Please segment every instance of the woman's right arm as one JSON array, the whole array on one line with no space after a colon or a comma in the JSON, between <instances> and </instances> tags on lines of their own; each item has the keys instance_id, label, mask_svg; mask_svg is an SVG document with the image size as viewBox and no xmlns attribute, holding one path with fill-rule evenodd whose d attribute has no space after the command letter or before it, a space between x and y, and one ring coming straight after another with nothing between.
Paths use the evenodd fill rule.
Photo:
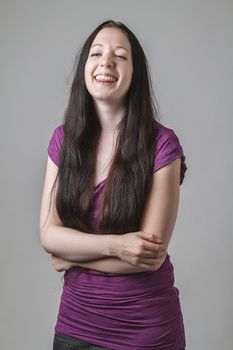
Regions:
<instances>
[{"instance_id":1,"label":"woman's right arm","mask_svg":"<svg viewBox=\"0 0 233 350\"><path fill-rule=\"evenodd\" d=\"M83 262L72 262L68 261L56 256L52 255L52 263L56 271L60 272L69 270L74 267L83 267L89 269L107 273L124 274L140 272L149 271L154 271L158 270L166 258L166 252L159 258L154 260L152 264L139 264L141 265L136 264L134 265L118 258L114 257L103 258L95 260Z\"/></svg>"},{"instance_id":2,"label":"woman's right arm","mask_svg":"<svg viewBox=\"0 0 233 350\"><path fill-rule=\"evenodd\" d=\"M108 250L112 245L112 240L114 235L99 235L86 233L70 228L65 227L57 213L54 199L56 195L56 186L54 190L54 194L51 198L51 207L49 211L50 194L58 172L58 168L48 156L43 192L41 201L40 220L40 239L42 246L46 252L59 256L62 258L72 261L87 261L105 257L113 254Z\"/></svg>"},{"instance_id":3,"label":"woman's right arm","mask_svg":"<svg viewBox=\"0 0 233 350\"><path fill-rule=\"evenodd\" d=\"M54 200L56 193L55 187L54 195L51 199L51 207L49 212L49 207L50 193L58 171L58 167L48 158L45 179L42 198L40 216L40 235L41 243L46 252L60 257L66 260L77 262L84 262L109 257L117 257L130 263L143 263L143 259L147 261L157 257L164 249L162 244L152 242L154 238L152 234L148 234L141 232L127 233L123 235L113 235L115 234L103 235L86 233L73 229L65 227L61 221L57 213ZM122 250L127 252L122 254Z\"/></svg>"}]
</instances>

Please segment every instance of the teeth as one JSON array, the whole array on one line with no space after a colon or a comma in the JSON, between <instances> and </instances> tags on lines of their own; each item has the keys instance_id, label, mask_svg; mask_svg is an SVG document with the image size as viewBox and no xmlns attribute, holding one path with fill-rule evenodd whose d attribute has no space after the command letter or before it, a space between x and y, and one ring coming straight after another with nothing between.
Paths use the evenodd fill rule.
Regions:
<instances>
[{"instance_id":1,"label":"teeth","mask_svg":"<svg viewBox=\"0 0 233 350\"><path fill-rule=\"evenodd\" d=\"M115 77L108 75L98 75L94 78L98 81L116 81L117 79Z\"/></svg>"}]
</instances>

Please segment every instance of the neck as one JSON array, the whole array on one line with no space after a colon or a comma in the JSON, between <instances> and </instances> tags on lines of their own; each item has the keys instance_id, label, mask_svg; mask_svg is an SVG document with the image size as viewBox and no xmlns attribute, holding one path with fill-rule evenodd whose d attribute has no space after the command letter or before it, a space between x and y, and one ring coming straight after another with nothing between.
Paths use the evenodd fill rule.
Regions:
<instances>
[{"instance_id":1,"label":"neck","mask_svg":"<svg viewBox=\"0 0 233 350\"><path fill-rule=\"evenodd\" d=\"M116 128L117 124L121 121L124 116L125 111L125 107L119 104L108 104L105 102L99 101L95 103L95 106L96 110L102 129L102 133L105 134L113 134Z\"/></svg>"}]
</instances>

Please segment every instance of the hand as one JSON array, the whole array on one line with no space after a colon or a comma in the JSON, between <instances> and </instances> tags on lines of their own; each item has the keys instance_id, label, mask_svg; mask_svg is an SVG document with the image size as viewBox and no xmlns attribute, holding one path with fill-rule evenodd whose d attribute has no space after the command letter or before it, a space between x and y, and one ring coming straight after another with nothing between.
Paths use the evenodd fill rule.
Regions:
<instances>
[{"instance_id":1,"label":"hand","mask_svg":"<svg viewBox=\"0 0 233 350\"><path fill-rule=\"evenodd\" d=\"M119 258L127 262L139 267L145 268L146 270L155 271L160 267L166 258L167 252L165 244L154 234L148 233L141 231L136 232L132 232L124 234L119 236L119 241L120 247L117 254Z\"/></svg>"},{"instance_id":2,"label":"hand","mask_svg":"<svg viewBox=\"0 0 233 350\"><path fill-rule=\"evenodd\" d=\"M57 256L52 254L51 256L52 260L52 263L55 269L59 272L66 271L70 269L75 266L75 263L68 261Z\"/></svg>"}]
</instances>

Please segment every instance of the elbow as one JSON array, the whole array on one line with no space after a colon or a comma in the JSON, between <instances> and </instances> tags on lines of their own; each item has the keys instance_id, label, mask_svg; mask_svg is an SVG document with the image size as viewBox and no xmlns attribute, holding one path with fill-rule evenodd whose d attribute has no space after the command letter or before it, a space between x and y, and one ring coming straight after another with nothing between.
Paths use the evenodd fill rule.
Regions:
<instances>
[{"instance_id":1,"label":"elbow","mask_svg":"<svg viewBox=\"0 0 233 350\"><path fill-rule=\"evenodd\" d=\"M47 227L42 230L40 230L40 240L42 247L45 251L46 252L49 254L53 254L50 243L48 238L49 236L49 227Z\"/></svg>"}]
</instances>

